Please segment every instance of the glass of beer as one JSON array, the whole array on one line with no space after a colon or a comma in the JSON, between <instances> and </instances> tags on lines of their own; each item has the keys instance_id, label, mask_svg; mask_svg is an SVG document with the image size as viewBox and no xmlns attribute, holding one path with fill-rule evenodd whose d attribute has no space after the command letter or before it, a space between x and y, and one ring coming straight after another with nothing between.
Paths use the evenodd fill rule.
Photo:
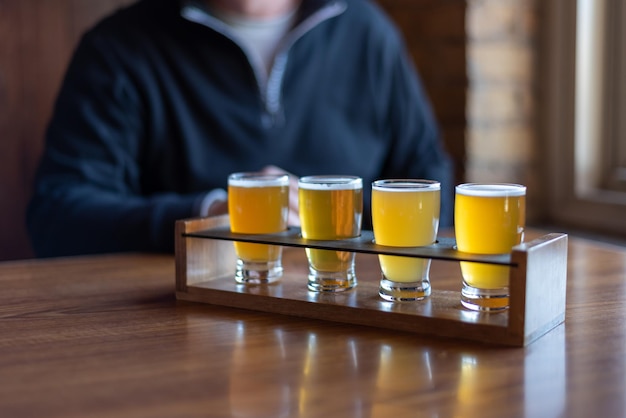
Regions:
<instances>
[{"instance_id":1,"label":"glass of beer","mask_svg":"<svg viewBox=\"0 0 626 418\"><path fill-rule=\"evenodd\" d=\"M231 174L228 179L228 207L231 232L247 234L265 234L281 232L287 229L287 219L289 207L289 180L287 174L267 174L248 172ZM255 284L272 283L279 279L283 274L281 246L239 242L234 242L237 258L235 280L239 283L246 284Z\"/></svg>"},{"instance_id":2,"label":"glass of beer","mask_svg":"<svg viewBox=\"0 0 626 418\"><path fill-rule=\"evenodd\" d=\"M395 247L413 247L430 245L435 243L438 231L440 212L440 183L433 180L391 179L374 181L372 185L372 217L375 242L379 245ZM410 301L421 300L430 295L431 291L429 275L431 259L383 255L379 253L379 260L382 272L382 276L379 287L379 296L388 301Z\"/></svg>"},{"instance_id":3,"label":"glass of beer","mask_svg":"<svg viewBox=\"0 0 626 418\"><path fill-rule=\"evenodd\" d=\"M477 254L501 254L510 253L513 247L523 241L525 222L525 203L526 187L518 184L483 184L469 183L456 186L455 217L455 232L458 251ZM460 262L463 279L461 302L467 308L478 311L499 311L509 308L509 267L475 262Z\"/></svg>"},{"instance_id":4,"label":"glass of beer","mask_svg":"<svg viewBox=\"0 0 626 418\"><path fill-rule=\"evenodd\" d=\"M299 211L303 238L315 240L337 240L358 237L361 231L363 201L362 178L353 176L341 176L330 175L301 177L299 181ZM351 252L305 248L309 264L308 289L317 292L334 292L343 291L354 287L357 283L355 271L355 254Z\"/></svg>"}]
</instances>

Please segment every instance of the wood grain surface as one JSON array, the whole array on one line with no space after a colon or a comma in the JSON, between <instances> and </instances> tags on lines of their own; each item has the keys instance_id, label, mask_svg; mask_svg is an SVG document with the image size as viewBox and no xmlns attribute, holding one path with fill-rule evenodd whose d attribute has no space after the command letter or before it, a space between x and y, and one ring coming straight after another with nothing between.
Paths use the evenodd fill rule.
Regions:
<instances>
[{"instance_id":1,"label":"wood grain surface","mask_svg":"<svg viewBox=\"0 0 626 418\"><path fill-rule=\"evenodd\" d=\"M621 417L626 415L626 249L569 237L569 249L566 322L525 348L509 348L339 323L179 301L175 297L175 264L173 256L133 254L3 262L0 270L0 417L389 417ZM432 268L433 285L458 292L459 263L435 261ZM358 254L357 273L379 269L375 255Z\"/></svg>"}]
</instances>

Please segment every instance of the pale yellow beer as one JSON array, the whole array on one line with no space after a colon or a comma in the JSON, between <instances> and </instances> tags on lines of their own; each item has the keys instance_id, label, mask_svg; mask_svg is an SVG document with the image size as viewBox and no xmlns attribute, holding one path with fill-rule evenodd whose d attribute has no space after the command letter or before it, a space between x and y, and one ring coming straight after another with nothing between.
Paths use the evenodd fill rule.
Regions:
<instances>
[{"instance_id":1,"label":"pale yellow beer","mask_svg":"<svg viewBox=\"0 0 626 418\"><path fill-rule=\"evenodd\" d=\"M310 176L299 179L299 209L302 235L304 239L321 240L336 240L356 237L360 235L363 204L362 180L358 177L346 176ZM346 280L352 281L356 277L346 278L346 274L354 277L354 253L342 251L311 249L307 247L306 251L311 269L309 288L313 290L342 290L344 286L352 287L355 283L350 284L340 283ZM327 288L319 289L310 282L317 281L318 285ZM315 280L311 275L316 276Z\"/></svg>"},{"instance_id":2,"label":"pale yellow beer","mask_svg":"<svg viewBox=\"0 0 626 418\"><path fill-rule=\"evenodd\" d=\"M254 234L266 234L280 232L286 230L289 200L289 180L287 175L268 175L260 173L235 173L228 177L228 203L231 231L235 233ZM238 242L234 242L235 247L240 263L244 264L238 274L256 274L254 270L260 270L259 274L264 275L263 270L265 264L268 269L268 274L272 275L271 266L279 268L273 273L282 274L282 269L280 262L282 251L281 246ZM246 281L246 278L240 277L241 281Z\"/></svg>"},{"instance_id":3,"label":"pale yellow beer","mask_svg":"<svg viewBox=\"0 0 626 418\"><path fill-rule=\"evenodd\" d=\"M511 249L522 242L524 234L526 205L525 200L526 189L523 185L509 184L464 184L456 187L455 215L455 232L458 251L479 254L501 254L510 253ZM498 302L491 290L506 289L506 301L508 305L508 290L509 266L499 266L481 263L461 262L461 269L464 282L479 298L484 296L485 310L497 307Z\"/></svg>"},{"instance_id":4,"label":"pale yellow beer","mask_svg":"<svg viewBox=\"0 0 626 418\"><path fill-rule=\"evenodd\" d=\"M399 247L410 247L430 245L436 241L440 214L440 183L433 181L409 180L385 180L374 182L372 188L372 216L374 235L376 243L381 245ZM378 255L382 271L385 278L394 282L414 282L427 278L430 260L426 259L383 255Z\"/></svg>"}]
</instances>

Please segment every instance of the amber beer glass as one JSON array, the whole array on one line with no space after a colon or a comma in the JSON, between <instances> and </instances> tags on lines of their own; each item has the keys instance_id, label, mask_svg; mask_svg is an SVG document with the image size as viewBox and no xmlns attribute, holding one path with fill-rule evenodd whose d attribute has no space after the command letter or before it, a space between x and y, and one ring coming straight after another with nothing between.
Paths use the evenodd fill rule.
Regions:
<instances>
[{"instance_id":1,"label":"amber beer glass","mask_svg":"<svg viewBox=\"0 0 626 418\"><path fill-rule=\"evenodd\" d=\"M393 179L375 181L372 185L372 212L373 230L376 244L394 247L414 247L434 244L437 236L440 214L440 183L432 180ZM383 255L379 255L382 276L379 287L379 295L384 299L390 301L409 301L420 300L430 295L431 291L429 275L430 259Z\"/></svg>"},{"instance_id":2,"label":"amber beer glass","mask_svg":"<svg viewBox=\"0 0 626 418\"><path fill-rule=\"evenodd\" d=\"M510 253L512 248L523 241L525 225L525 204L526 186L514 184L477 184L461 184L456 187L455 214L455 232L458 251L477 254L501 254ZM508 308L509 300L509 267L483 263L460 262L463 279L461 295L461 303L469 309L481 311L499 311Z\"/></svg>"},{"instance_id":3,"label":"amber beer glass","mask_svg":"<svg viewBox=\"0 0 626 418\"><path fill-rule=\"evenodd\" d=\"M288 175L276 175L257 173L234 173L228 177L228 208L232 233L259 234L276 233L286 230L287 224L289 189L289 182ZM282 275L283 271L281 259L282 253L282 246L251 243L234 242L237 258L235 278L238 283L258 284L276 282Z\"/></svg>"},{"instance_id":4,"label":"amber beer glass","mask_svg":"<svg viewBox=\"0 0 626 418\"><path fill-rule=\"evenodd\" d=\"M299 178L299 209L302 235L304 239L321 240L337 240L356 237L360 236L363 204L362 178L352 176L334 176L311 176ZM354 261L355 254L351 252L306 248L309 265L308 290L323 292L335 292L350 289L357 284Z\"/></svg>"}]
</instances>

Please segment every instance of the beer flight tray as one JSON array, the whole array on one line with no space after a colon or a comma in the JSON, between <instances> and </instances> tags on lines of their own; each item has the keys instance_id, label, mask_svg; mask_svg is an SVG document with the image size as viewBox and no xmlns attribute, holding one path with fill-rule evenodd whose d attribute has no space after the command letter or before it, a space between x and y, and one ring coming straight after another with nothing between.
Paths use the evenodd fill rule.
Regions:
<instances>
[{"instance_id":1,"label":"beer flight tray","mask_svg":"<svg viewBox=\"0 0 626 418\"><path fill-rule=\"evenodd\" d=\"M550 331L565 320L567 261L567 234L550 233L515 247L510 254L484 256L458 252L453 238L440 238L436 244L427 247L395 248L375 245L371 231L362 231L361 237L337 241L317 241L302 239L299 228L292 228L279 234L257 235L236 234L230 233L228 215L180 220L176 224L176 297L180 300L352 324L370 326L419 334L476 341L499 345L523 347ZM509 309L498 313L479 313L464 308L460 302L460 291L440 290L431 280L432 294L421 302L386 302L378 296L378 280L361 280L357 269L358 285L350 290L337 293L312 293L306 287L308 268L303 252L283 251L284 276L278 282L267 285L243 285L235 282L234 273L236 258L232 241L274 244L290 247L342 250L358 253L396 255L454 262L471 261L510 266L510 288Z\"/></svg>"}]
</instances>

